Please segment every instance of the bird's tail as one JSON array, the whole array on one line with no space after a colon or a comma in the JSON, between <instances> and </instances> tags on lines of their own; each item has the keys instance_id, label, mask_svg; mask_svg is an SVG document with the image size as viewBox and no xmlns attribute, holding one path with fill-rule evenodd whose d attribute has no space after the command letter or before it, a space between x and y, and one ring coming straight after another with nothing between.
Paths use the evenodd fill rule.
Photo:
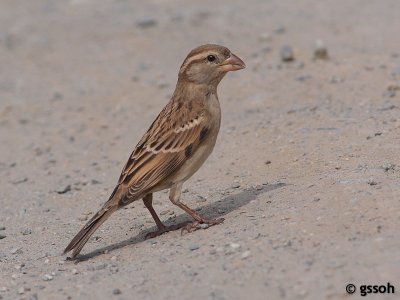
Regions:
<instances>
[{"instance_id":1,"label":"bird's tail","mask_svg":"<svg viewBox=\"0 0 400 300\"><path fill-rule=\"evenodd\" d=\"M117 210L118 206L107 206L109 207L104 207L96 213L80 231L76 235L71 241L67 247L65 248L64 253L65 254L70 251L73 250L71 258L75 258L80 252L88 240L91 236L98 228L101 225L106 221L111 214Z\"/></svg>"}]
</instances>

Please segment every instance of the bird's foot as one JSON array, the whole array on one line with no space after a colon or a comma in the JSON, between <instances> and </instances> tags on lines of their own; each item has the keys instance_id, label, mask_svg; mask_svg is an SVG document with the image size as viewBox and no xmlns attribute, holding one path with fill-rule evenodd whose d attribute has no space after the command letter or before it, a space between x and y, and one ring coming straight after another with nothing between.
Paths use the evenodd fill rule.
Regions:
<instances>
[{"instance_id":1,"label":"bird's foot","mask_svg":"<svg viewBox=\"0 0 400 300\"><path fill-rule=\"evenodd\" d=\"M181 234L182 234L186 231L189 233L195 231L199 229L206 229L210 227L215 225L220 224L224 221L224 218L220 218L218 219L203 219L200 221L196 221L189 223L183 227L182 226Z\"/></svg>"}]
</instances>

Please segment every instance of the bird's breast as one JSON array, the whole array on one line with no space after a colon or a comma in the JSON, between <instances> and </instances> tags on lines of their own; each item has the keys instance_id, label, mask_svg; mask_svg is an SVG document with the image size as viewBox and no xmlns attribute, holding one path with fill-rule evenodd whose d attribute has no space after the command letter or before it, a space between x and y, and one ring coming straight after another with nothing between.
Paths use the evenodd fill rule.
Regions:
<instances>
[{"instance_id":1,"label":"bird's breast","mask_svg":"<svg viewBox=\"0 0 400 300\"><path fill-rule=\"evenodd\" d=\"M216 94L212 94L206 99L205 106L208 116L208 120L207 124L208 132L205 138L194 152L185 162L177 173L174 179L174 183L185 181L195 173L203 164L213 150L216 143L217 137L219 132L221 120L221 112L219 102Z\"/></svg>"},{"instance_id":2,"label":"bird's breast","mask_svg":"<svg viewBox=\"0 0 400 300\"><path fill-rule=\"evenodd\" d=\"M217 96L214 92L207 97L206 98L205 102L205 106L210 115L210 121L215 123L218 124L218 131L219 129L221 118L221 110L219 101Z\"/></svg>"},{"instance_id":3,"label":"bird's breast","mask_svg":"<svg viewBox=\"0 0 400 300\"><path fill-rule=\"evenodd\" d=\"M200 168L211 153L215 145L217 135L214 133L212 137L211 132L209 136L197 149L192 155L191 157L187 159L176 174L173 179L173 183L176 183L185 181L189 178Z\"/></svg>"}]
</instances>

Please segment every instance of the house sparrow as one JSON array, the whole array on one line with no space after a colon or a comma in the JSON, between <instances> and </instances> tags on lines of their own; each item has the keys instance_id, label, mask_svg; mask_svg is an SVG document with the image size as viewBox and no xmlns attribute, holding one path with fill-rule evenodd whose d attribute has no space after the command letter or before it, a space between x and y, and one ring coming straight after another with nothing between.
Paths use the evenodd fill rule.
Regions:
<instances>
[{"instance_id":1,"label":"house sparrow","mask_svg":"<svg viewBox=\"0 0 400 300\"><path fill-rule=\"evenodd\" d=\"M136 146L123 169L118 182L109 199L78 233L64 250L64 254L72 250L72 258L76 257L90 237L107 218L118 209L135 201L141 199L151 214L158 228L156 232L151 233L146 237L154 237L170 230L176 229L176 226L167 227L160 220L152 205L152 193L166 189L170 189L169 200L193 217L195 221L186 225L185 229L189 231L196 230L202 224L214 225L223 222L224 218L216 219L206 219L180 201L181 192L183 183L193 175L201 166L213 150L219 132L221 117L220 106L217 94L217 86L227 72L239 70L245 68L244 62L224 46L209 44L193 49L187 56L180 69L174 94Z\"/></svg>"}]
</instances>

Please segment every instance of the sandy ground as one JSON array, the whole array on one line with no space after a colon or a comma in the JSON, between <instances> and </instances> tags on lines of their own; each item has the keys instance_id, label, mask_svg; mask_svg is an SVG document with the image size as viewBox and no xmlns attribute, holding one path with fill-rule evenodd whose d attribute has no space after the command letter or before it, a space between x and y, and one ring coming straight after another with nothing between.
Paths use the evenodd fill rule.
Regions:
<instances>
[{"instance_id":1,"label":"sandy ground","mask_svg":"<svg viewBox=\"0 0 400 300\"><path fill-rule=\"evenodd\" d=\"M399 110L400 78L400 1L322 1L314 0L292 1L196 1L124 1L73 0L69 1L26 1L4 0L0 4L0 230L0 299L170 299L359 299L359 285L392 283L400 294L400 214ZM143 236L156 227L141 201L118 212L101 227L84 249L79 263L68 261L61 253L71 238L108 197L131 150L173 92L179 66L190 49L208 42L219 43L227 46L248 64L245 70L228 75L220 85L219 94L223 112L223 122L216 149L204 166L185 186L184 201L208 217L225 217L225 224L181 236L178 230L146 241ZM174 224L190 219L170 203L165 192L155 194L155 208L167 223ZM320 38L329 52L329 60L314 59L314 44ZM286 45L292 47L295 59L291 62L281 62L280 49ZM356 294L348 297L344 286L353 282L357 288ZM370 299L395 299L396 295L385 294Z\"/></svg>"}]
</instances>

